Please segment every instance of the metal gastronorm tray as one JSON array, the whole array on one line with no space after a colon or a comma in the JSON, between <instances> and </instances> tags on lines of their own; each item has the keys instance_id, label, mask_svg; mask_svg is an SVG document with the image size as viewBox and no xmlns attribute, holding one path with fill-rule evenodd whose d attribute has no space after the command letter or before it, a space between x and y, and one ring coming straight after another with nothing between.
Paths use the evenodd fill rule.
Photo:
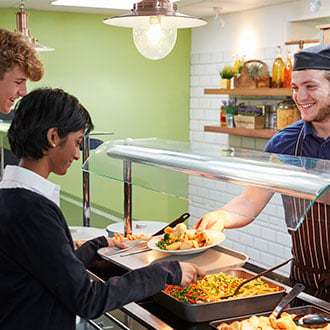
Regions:
<instances>
[{"instance_id":1,"label":"metal gastronorm tray","mask_svg":"<svg viewBox=\"0 0 330 330\"><path fill-rule=\"evenodd\" d=\"M301 307L288 308L284 311L291 314L303 315L311 313L312 314L316 313L317 314L322 314L328 317L330 317L330 313L328 313L316 307L312 306L303 306ZM217 325L218 326L222 323L226 323L228 324L235 321L242 321L251 317L254 313L251 314L239 317L229 318L213 321L208 324L214 329L217 329ZM260 316L268 316L272 313L270 312L266 312L268 313L262 313L256 315Z\"/></svg>"},{"instance_id":2,"label":"metal gastronorm tray","mask_svg":"<svg viewBox=\"0 0 330 330\"><path fill-rule=\"evenodd\" d=\"M151 250L132 255L125 256L125 252L121 253L118 253L118 248L110 247L102 248L98 250L99 255L105 259L125 269L130 270L137 269L158 261L165 260L174 260L191 262L202 268L206 272L210 274L234 268L238 268L244 265L248 259L247 255L231 249L220 246L216 246L203 252L186 255L171 255L168 253Z\"/></svg>"},{"instance_id":3,"label":"metal gastronorm tray","mask_svg":"<svg viewBox=\"0 0 330 330\"><path fill-rule=\"evenodd\" d=\"M188 304L181 302L164 292L160 292L154 296L155 301L175 314L187 321L196 323L199 322L205 322L217 319L235 317L243 315L265 312L273 309L281 299L286 289L279 284L264 277L261 279L272 287L278 286L280 290L276 292L254 296L225 300L217 302L193 304ZM256 274L240 269L234 269L229 271L225 271L225 273L242 278L249 278Z\"/></svg>"}]
</instances>

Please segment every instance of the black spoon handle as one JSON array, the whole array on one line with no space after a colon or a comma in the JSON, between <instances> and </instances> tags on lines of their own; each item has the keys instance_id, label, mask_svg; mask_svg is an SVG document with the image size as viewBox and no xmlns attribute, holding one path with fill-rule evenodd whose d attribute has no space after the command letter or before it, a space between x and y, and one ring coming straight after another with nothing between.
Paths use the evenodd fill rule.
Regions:
<instances>
[{"instance_id":1,"label":"black spoon handle","mask_svg":"<svg viewBox=\"0 0 330 330\"><path fill-rule=\"evenodd\" d=\"M242 282L236 289L233 295L235 295L239 292L240 288L246 284L247 283L257 278L267 274L271 272L276 269L281 267L289 262L295 258L292 257L288 259L279 264L276 265L271 268L267 269L260 273Z\"/></svg>"},{"instance_id":2,"label":"black spoon handle","mask_svg":"<svg viewBox=\"0 0 330 330\"><path fill-rule=\"evenodd\" d=\"M159 235L164 234L164 232L165 228L169 226L170 227L174 227L178 224L183 222L189 218L190 216L190 214L189 213L185 213L180 216L180 217L166 225L166 226L162 228L151 236L155 236Z\"/></svg>"}]
</instances>

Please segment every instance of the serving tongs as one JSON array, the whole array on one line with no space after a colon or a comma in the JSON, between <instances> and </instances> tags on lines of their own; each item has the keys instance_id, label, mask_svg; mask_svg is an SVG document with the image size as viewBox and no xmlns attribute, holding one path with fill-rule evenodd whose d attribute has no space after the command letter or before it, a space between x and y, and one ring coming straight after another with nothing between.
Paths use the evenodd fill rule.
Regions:
<instances>
[{"instance_id":1,"label":"serving tongs","mask_svg":"<svg viewBox=\"0 0 330 330\"><path fill-rule=\"evenodd\" d=\"M305 288L305 286L304 285L300 283L296 283L287 295L283 298L282 299L274 309L271 314L271 316L275 317L277 319L285 308L286 308L291 301L298 296L298 294L304 290Z\"/></svg>"},{"instance_id":2,"label":"serving tongs","mask_svg":"<svg viewBox=\"0 0 330 330\"><path fill-rule=\"evenodd\" d=\"M238 294L238 293L243 286L249 282L253 280L269 273L283 266L294 259L294 257L292 257L276 265L271 268L267 269L248 279L241 282L235 290L233 294L228 295L221 297L221 300L230 298Z\"/></svg>"},{"instance_id":3,"label":"serving tongs","mask_svg":"<svg viewBox=\"0 0 330 330\"><path fill-rule=\"evenodd\" d=\"M124 257L144 252L151 250L147 245L148 241L153 237L159 235L164 234L164 232L165 228L170 227L174 227L178 224L183 222L189 218L191 214L187 213L184 213L179 217L160 229L160 230L153 234L149 237L145 239L142 239L142 241L136 245L120 251L115 252L114 254L120 254L120 257ZM134 249L139 248L136 250ZM125 252L130 251L127 253Z\"/></svg>"}]
</instances>

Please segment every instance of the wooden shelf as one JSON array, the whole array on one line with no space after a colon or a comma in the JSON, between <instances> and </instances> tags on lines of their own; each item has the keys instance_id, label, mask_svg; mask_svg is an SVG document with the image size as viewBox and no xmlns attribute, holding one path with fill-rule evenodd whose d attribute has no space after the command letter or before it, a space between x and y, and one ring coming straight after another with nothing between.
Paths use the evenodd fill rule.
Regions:
<instances>
[{"instance_id":1,"label":"wooden shelf","mask_svg":"<svg viewBox=\"0 0 330 330\"><path fill-rule=\"evenodd\" d=\"M272 129L256 129L236 128L232 128L216 126L204 126L204 130L205 132L209 132L224 133L232 135L245 136L251 137L262 138L270 139L277 131Z\"/></svg>"},{"instance_id":2,"label":"wooden shelf","mask_svg":"<svg viewBox=\"0 0 330 330\"><path fill-rule=\"evenodd\" d=\"M238 88L234 89L204 89L204 94L222 94L231 95L252 96L292 96L292 89L290 88L241 88Z\"/></svg>"},{"instance_id":3,"label":"wooden shelf","mask_svg":"<svg viewBox=\"0 0 330 330\"><path fill-rule=\"evenodd\" d=\"M235 88L233 89L204 89L204 94L217 94L247 96L275 96L279 97L292 96L292 88ZM278 131L271 129L256 129L236 128L232 128L216 126L204 126L204 132L210 132L223 133L232 135L253 137L260 138L270 139Z\"/></svg>"}]
</instances>

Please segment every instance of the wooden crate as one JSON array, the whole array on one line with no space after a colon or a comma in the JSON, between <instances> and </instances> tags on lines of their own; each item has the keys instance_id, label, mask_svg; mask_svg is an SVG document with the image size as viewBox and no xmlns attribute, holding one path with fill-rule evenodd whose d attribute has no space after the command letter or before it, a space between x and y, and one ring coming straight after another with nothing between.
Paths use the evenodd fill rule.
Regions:
<instances>
[{"instance_id":1,"label":"wooden crate","mask_svg":"<svg viewBox=\"0 0 330 330\"><path fill-rule=\"evenodd\" d=\"M235 127L240 128L259 129L264 128L265 122L265 117L263 116L249 116L235 115L234 118Z\"/></svg>"}]
</instances>

